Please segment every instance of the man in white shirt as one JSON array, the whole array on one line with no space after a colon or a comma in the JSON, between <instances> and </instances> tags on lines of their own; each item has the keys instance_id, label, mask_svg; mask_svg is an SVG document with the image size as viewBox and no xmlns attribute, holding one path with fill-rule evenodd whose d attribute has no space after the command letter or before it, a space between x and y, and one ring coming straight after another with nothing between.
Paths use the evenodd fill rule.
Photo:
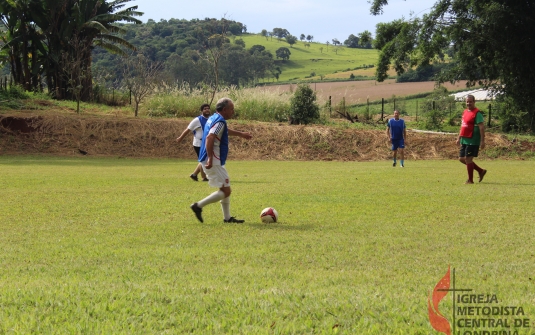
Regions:
<instances>
[{"instance_id":1,"label":"man in white shirt","mask_svg":"<svg viewBox=\"0 0 535 335\"><path fill-rule=\"evenodd\" d=\"M202 141L204 126L210 116L210 104L203 104L200 108L201 114L197 117L192 120L188 126L183 132L176 140L177 142L181 142L184 137L191 133L193 134L193 147L197 155L197 159L199 157L200 149ZM198 181L198 175L200 172L204 182L208 180L202 168L202 166L199 162L194 172L190 176L190 178L195 181Z\"/></svg>"}]
</instances>

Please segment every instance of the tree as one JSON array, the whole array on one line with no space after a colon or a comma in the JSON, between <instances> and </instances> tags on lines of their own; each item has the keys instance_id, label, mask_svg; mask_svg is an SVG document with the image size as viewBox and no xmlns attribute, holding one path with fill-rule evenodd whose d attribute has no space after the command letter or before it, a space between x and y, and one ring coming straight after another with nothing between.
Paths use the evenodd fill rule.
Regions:
<instances>
[{"instance_id":1,"label":"tree","mask_svg":"<svg viewBox=\"0 0 535 335\"><path fill-rule=\"evenodd\" d=\"M438 0L430 12L421 18L408 21L402 19L378 25L376 35L376 48L380 50L379 61L376 74L378 80L385 80L391 62L399 75L414 66L440 62L445 51L453 47L452 66L440 73L438 80L442 82L467 79L469 86L480 84L495 91L514 104L510 106L526 113L523 119L527 129L535 130L535 96L531 87L535 81L535 69L532 58L535 53L535 44L532 34L535 29L535 7L531 1L484 0ZM380 14L387 0L374 0L371 9L372 14Z\"/></svg>"},{"instance_id":2,"label":"tree","mask_svg":"<svg viewBox=\"0 0 535 335\"><path fill-rule=\"evenodd\" d=\"M268 40L268 33L266 29L262 29L261 33L259 34L267 39L265 40Z\"/></svg>"},{"instance_id":3,"label":"tree","mask_svg":"<svg viewBox=\"0 0 535 335\"><path fill-rule=\"evenodd\" d=\"M148 59L142 54L131 56L125 59L124 66L124 84L130 91L134 99L135 107L135 116L138 116L139 105L145 97L147 97L154 89L158 82L161 68L161 64L153 62Z\"/></svg>"},{"instance_id":4,"label":"tree","mask_svg":"<svg viewBox=\"0 0 535 335\"><path fill-rule=\"evenodd\" d=\"M283 38L291 34L288 31L288 30L281 28L273 28L272 35L276 37L279 41Z\"/></svg>"},{"instance_id":5,"label":"tree","mask_svg":"<svg viewBox=\"0 0 535 335\"><path fill-rule=\"evenodd\" d=\"M365 30L365 31L358 34L359 43L362 48L371 48L372 46L372 42L373 40L371 32L370 32L367 30Z\"/></svg>"},{"instance_id":6,"label":"tree","mask_svg":"<svg viewBox=\"0 0 535 335\"><path fill-rule=\"evenodd\" d=\"M308 40L306 41L312 42L314 37L311 35L307 35L306 39Z\"/></svg>"},{"instance_id":7,"label":"tree","mask_svg":"<svg viewBox=\"0 0 535 335\"><path fill-rule=\"evenodd\" d=\"M360 46L358 37L352 34L350 34L348 38L344 41L344 45L345 45L350 48L357 48Z\"/></svg>"},{"instance_id":8,"label":"tree","mask_svg":"<svg viewBox=\"0 0 535 335\"><path fill-rule=\"evenodd\" d=\"M339 40L335 38L333 39L332 40L333 45L337 46L338 45L340 44Z\"/></svg>"},{"instance_id":9,"label":"tree","mask_svg":"<svg viewBox=\"0 0 535 335\"><path fill-rule=\"evenodd\" d=\"M305 40L305 35L303 34L300 35L300 40L303 41Z\"/></svg>"},{"instance_id":10,"label":"tree","mask_svg":"<svg viewBox=\"0 0 535 335\"><path fill-rule=\"evenodd\" d=\"M291 53L289 49L285 47L280 47L280 48L276 50L276 56L277 58L281 58L283 60L289 60Z\"/></svg>"},{"instance_id":11,"label":"tree","mask_svg":"<svg viewBox=\"0 0 535 335\"><path fill-rule=\"evenodd\" d=\"M308 85L304 84L299 84L294 94L295 95L291 98L290 107L290 123L295 124L308 124L318 120L320 116L319 111L319 107L316 102L316 96L314 92Z\"/></svg>"},{"instance_id":12,"label":"tree","mask_svg":"<svg viewBox=\"0 0 535 335\"><path fill-rule=\"evenodd\" d=\"M256 52L261 52L265 50L265 46L261 45L254 45L249 49L249 53L252 54L254 54Z\"/></svg>"},{"instance_id":13,"label":"tree","mask_svg":"<svg viewBox=\"0 0 535 335\"><path fill-rule=\"evenodd\" d=\"M243 39L239 38L240 39L236 39L234 42L235 44L240 46L244 48L245 48L245 41L244 43Z\"/></svg>"},{"instance_id":14,"label":"tree","mask_svg":"<svg viewBox=\"0 0 535 335\"><path fill-rule=\"evenodd\" d=\"M114 24L120 21L139 24L142 22L134 18L143 14L136 11L137 6L122 9L129 0L118 0L110 2L103 0L32 0L16 1L0 0L0 20L5 24L8 31L8 41L13 77L16 83L23 85L27 89L31 86L36 87L40 82L40 78L45 77L49 91L53 93L57 98L71 98L74 91L69 89L69 84L63 72L71 65L62 63L66 60L73 57L68 55L74 52L73 42L85 44L83 57L80 64L85 74L82 86L81 100L86 101L91 97L92 87L91 64L91 50L96 46L101 47L109 51L126 55L121 47L136 49L133 45L118 36L124 29Z\"/></svg>"},{"instance_id":15,"label":"tree","mask_svg":"<svg viewBox=\"0 0 535 335\"><path fill-rule=\"evenodd\" d=\"M285 39L286 39L287 43L290 44L290 47L293 47L293 43L294 45L297 41L297 37L296 37L292 35L287 35Z\"/></svg>"},{"instance_id":16,"label":"tree","mask_svg":"<svg viewBox=\"0 0 535 335\"><path fill-rule=\"evenodd\" d=\"M87 44L79 39L79 34L74 34L72 38L69 42L71 53L63 53L61 62L64 66L61 74L67 85L66 89L70 92L77 103L77 113L80 113L80 103L84 86L84 81L88 75L87 68L85 65L85 58L89 48Z\"/></svg>"}]
</instances>

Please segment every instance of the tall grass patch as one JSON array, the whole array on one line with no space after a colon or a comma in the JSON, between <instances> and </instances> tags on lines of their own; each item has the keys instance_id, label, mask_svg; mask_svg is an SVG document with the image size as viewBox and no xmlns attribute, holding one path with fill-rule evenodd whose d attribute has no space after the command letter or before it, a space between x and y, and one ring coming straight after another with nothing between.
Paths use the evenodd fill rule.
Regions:
<instances>
[{"instance_id":1,"label":"tall grass patch","mask_svg":"<svg viewBox=\"0 0 535 335\"><path fill-rule=\"evenodd\" d=\"M218 99L225 97L233 99L235 106L235 119L263 121L287 121L291 94L277 90L255 89L245 89L234 87L226 87L217 92L212 103L212 111L215 111L215 105ZM207 88L191 88L186 85L183 86L161 90L149 98L142 109L147 116L160 117L193 117L199 114L199 107L204 103L209 103L212 97L211 91Z\"/></svg>"}]
</instances>

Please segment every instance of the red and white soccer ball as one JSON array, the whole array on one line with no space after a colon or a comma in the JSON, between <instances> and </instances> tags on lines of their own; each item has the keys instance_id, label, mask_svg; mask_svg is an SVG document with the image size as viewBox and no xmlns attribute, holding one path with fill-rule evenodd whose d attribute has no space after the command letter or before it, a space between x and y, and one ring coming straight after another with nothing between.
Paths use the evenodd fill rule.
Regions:
<instances>
[{"instance_id":1,"label":"red and white soccer ball","mask_svg":"<svg viewBox=\"0 0 535 335\"><path fill-rule=\"evenodd\" d=\"M263 209L260 215L261 221L264 223L274 223L278 221L278 215L277 211L273 208L272 207L268 207L264 209Z\"/></svg>"}]
</instances>

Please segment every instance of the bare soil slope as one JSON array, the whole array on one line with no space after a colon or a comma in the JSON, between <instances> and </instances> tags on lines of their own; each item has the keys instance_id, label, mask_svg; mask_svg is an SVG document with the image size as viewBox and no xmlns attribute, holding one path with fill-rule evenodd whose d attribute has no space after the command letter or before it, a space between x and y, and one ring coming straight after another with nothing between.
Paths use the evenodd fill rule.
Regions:
<instances>
[{"instance_id":1,"label":"bare soil slope","mask_svg":"<svg viewBox=\"0 0 535 335\"><path fill-rule=\"evenodd\" d=\"M78 156L86 154L93 156L180 158L195 159L195 154L191 147L191 139L185 140L178 145L175 140L188 124L190 120L163 120L139 119L127 117L76 115L34 115L20 112L15 114L0 114L0 154L45 154L65 156ZM230 160L313 160L368 161L387 159L390 155L385 130L360 130L321 126L291 126L286 124L266 123L250 123L246 125L231 121L230 125L233 129L250 131L255 137L249 141L238 138L231 138ZM407 159L455 159L459 150L455 144L455 135L425 133L409 131L406 153ZM535 147L534 143L517 141L513 143L502 135L488 134L487 147L480 156L490 158L511 157L511 152L533 151ZM491 157L485 154L492 153Z\"/></svg>"}]
</instances>

